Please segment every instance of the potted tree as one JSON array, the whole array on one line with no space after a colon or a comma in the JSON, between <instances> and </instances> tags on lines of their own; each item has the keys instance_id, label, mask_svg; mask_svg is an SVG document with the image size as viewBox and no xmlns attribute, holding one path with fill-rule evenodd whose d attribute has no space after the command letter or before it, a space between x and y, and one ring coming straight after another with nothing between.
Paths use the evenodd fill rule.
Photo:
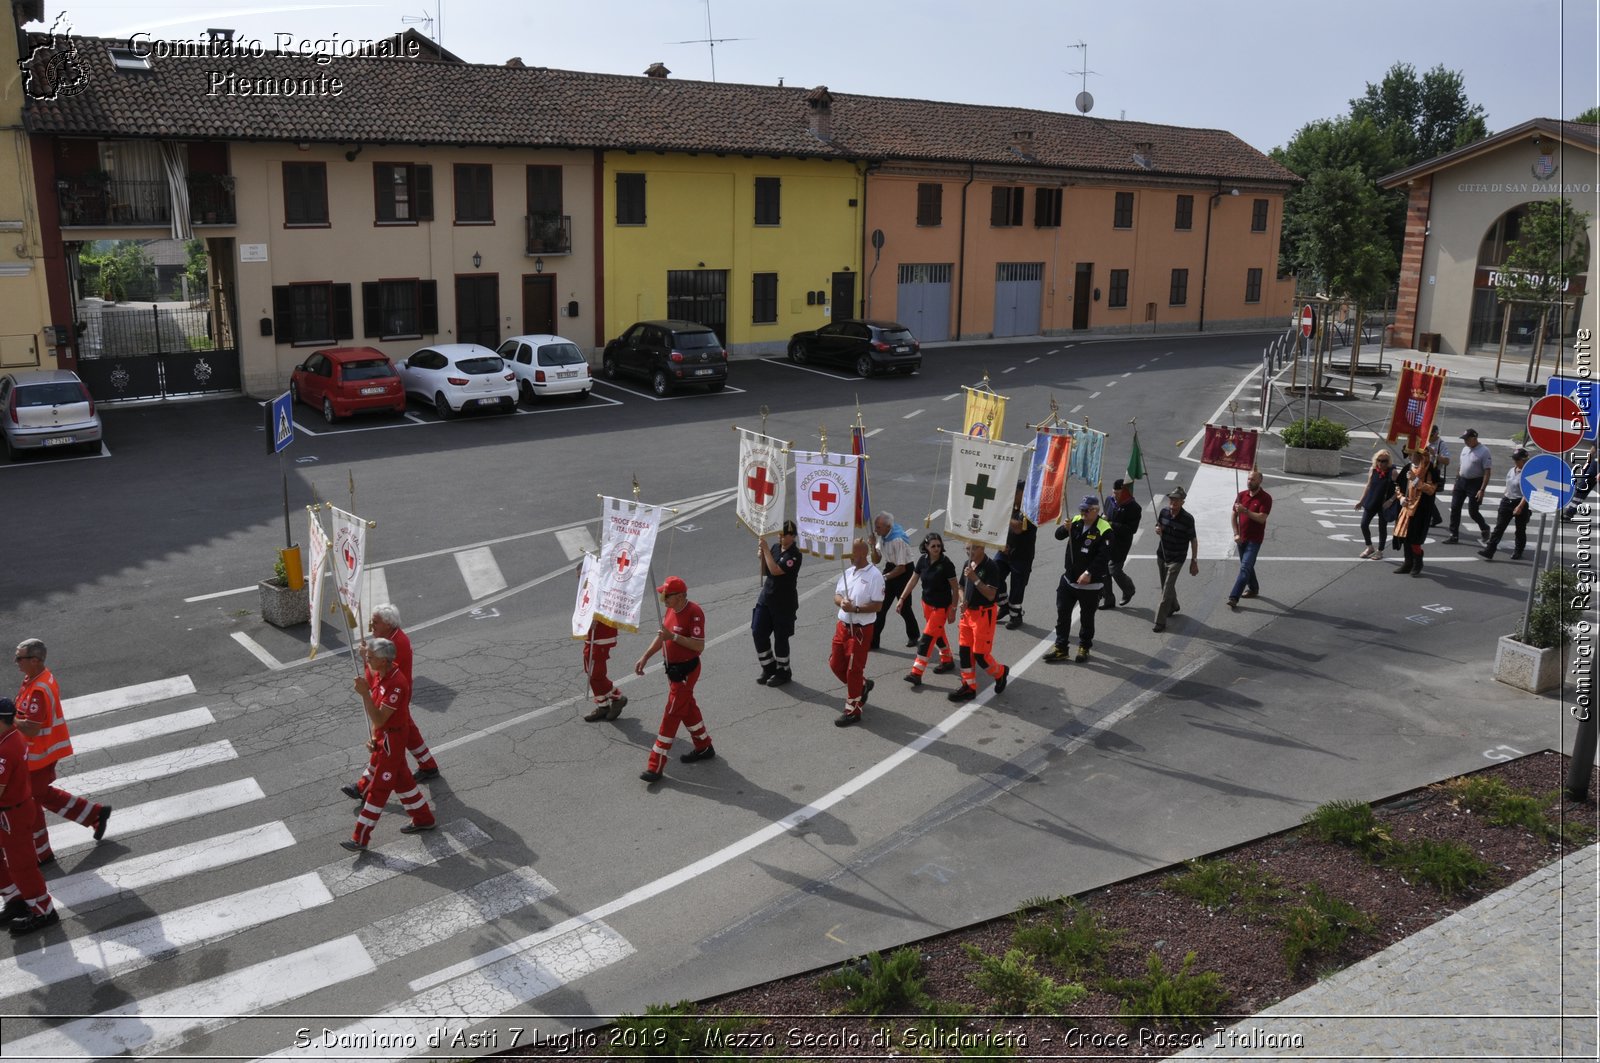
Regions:
<instances>
[{"instance_id":1,"label":"potted tree","mask_svg":"<svg viewBox=\"0 0 1600 1063\"><path fill-rule=\"evenodd\" d=\"M1313 419L1289 422L1282 431L1282 438L1285 445L1284 472L1332 477L1339 475L1341 470L1341 451L1348 445L1349 429L1341 423L1322 417Z\"/></svg>"},{"instance_id":2,"label":"potted tree","mask_svg":"<svg viewBox=\"0 0 1600 1063\"><path fill-rule=\"evenodd\" d=\"M303 575L299 547L291 547L281 552L274 566L274 577L259 581L260 609L263 620L276 627L285 628L310 623L309 589Z\"/></svg>"},{"instance_id":3,"label":"potted tree","mask_svg":"<svg viewBox=\"0 0 1600 1063\"><path fill-rule=\"evenodd\" d=\"M1545 571L1539 578L1532 607L1518 631L1500 638L1497 647L1493 676L1498 681L1532 693L1541 693L1561 686L1563 649L1572 637L1572 627L1581 617L1589 595L1581 592L1575 575L1568 569L1558 566Z\"/></svg>"}]
</instances>

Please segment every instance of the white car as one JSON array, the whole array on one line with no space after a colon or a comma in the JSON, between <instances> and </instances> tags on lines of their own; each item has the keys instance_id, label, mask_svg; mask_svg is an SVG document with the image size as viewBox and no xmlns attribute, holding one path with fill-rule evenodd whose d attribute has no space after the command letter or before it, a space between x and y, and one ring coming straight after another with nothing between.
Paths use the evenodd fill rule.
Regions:
<instances>
[{"instance_id":1,"label":"white car","mask_svg":"<svg viewBox=\"0 0 1600 1063\"><path fill-rule=\"evenodd\" d=\"M517 376L522 398L531 403L539 398L568 395L586 396L593 387L592 373L582 350L573 342L557 335L537 334L507 338L498 349L498 353Z\"/></svg>"},{"instance_id":2,"label":"white car","mask_svg":"<svg viewBox=\"0 0 1600 1063\"><path fill-rule=\"evenodd\" d=\"M7 457L14 460L24 451L57 448L61 449L80 448L89 453L101 452L102 424L88 389L76 374L67 370L25 370L0 376L0 435Z\"/></svg>"},{"instance_id":3,"label":"white car","mask_svg":"<svg viewBox=\"0 0 1600 1063\"><path fill-rule=\"evenodd\" d=\"M469 410L495 409L507 413L515 412L518 400L517 377L494 351L477 344L459 343L437 345L416 351L397 367L406 393L432 405L440 415L447 418Z\"/></svg>"}]
</instances>

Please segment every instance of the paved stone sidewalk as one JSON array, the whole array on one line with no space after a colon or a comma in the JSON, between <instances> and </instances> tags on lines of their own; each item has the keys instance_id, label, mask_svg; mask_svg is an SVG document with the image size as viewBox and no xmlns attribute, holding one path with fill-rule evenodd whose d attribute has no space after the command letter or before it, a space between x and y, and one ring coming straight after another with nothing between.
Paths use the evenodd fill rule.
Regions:
<instances>
[{"instance_id":1,"label":"paved stone sidewalk","mask_svg":"<svg viewBox=\"0 0 1600 1063\"><path fill-rule=\"evenodd\" d=\"M1597 889L1600 885L1600 847L1590 846L1483 900L1174 1057L1211 1059L1312 1058L1331 1060L1447 1059L1518 1060L1595 1059L1597 1050Z\"/></svg>"}]
</instances>

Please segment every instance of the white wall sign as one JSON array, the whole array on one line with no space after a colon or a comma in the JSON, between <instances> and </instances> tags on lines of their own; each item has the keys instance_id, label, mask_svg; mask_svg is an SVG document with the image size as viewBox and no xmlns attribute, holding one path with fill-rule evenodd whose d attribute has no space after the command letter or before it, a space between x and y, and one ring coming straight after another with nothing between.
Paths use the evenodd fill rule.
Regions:
<instances>
[{"instance_id":1,"label":"white wall sign","mask_svg":"<svg viewBox=\"0 0 1600 1063\"><path fill-rule=\"evenodd\" d=\"M239 244L239 250L240 262L268 262L268 248L266 244Z\"/></svg>"}]
</instances>

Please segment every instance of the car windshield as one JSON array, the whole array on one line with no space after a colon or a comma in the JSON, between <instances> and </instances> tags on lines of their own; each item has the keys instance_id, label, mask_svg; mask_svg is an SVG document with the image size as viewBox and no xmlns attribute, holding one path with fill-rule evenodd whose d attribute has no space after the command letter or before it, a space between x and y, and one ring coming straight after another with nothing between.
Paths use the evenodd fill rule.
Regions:
<instances>
[{"instance_id":1,"label":"car windshield","mask_svg":"<svg viewBox=\"0 0 1600 1063\"><path fill-rule=\"evenodd\" d=\"M19 406L27 407L36 406L51 406L85 402L85 397L77 384L67 381L20 385L16 390L17 402Z\"/></svg>"},{"instance_id":2,"label":"car windshield","mask_svg":"<svg viewBox=\"0 0 1600 1063\"><path fill-rule=\"evenodd\" d=\"M394 375L386 360L363 360L345 363L343 370L344 379L350 381L380 379L387 379Z\"/></svg>"},{"instance_id":3,"label":"car windshield","mask_svg":"<svg viewBox=\"0 0 1600 1063\"><path fill-rule=\"evenodd\" d=\"M910 344L915 342L914 338L908 329L886 329L880 330L880 336L882 341L889 344Z\"/></svg>"},{"instance_id":4,"label":"car windshield","mask_svg":"<svg viewBox=\"0 0 1600 1063\"><path fill-rule=\"evenodd\" d=\"M711 348L720 348L721 345L714 332L707 331L705 332L687 332L679 333L676 338L676 347L681 350L701 350Z\"/></svg>"},{"instance_id":5,"label":"car windshield","mask_svg":"<svg viewBox=\"0 0 1600 1063\"><path fill-rule=\"evenodd\" d=\"M470 375L488 375L502 372L505 368L504 362L499 357L477 356L461 359L456 364L457 368Z\"/></svg>"},{"instance_id":6,"label":"car windshield","mask_svg":"<svg viewBox=\"0 0 1600 1063\"><path fill-rule=\"evenodd\" d=\"M539 358L541 363L545 365L574 365L583 363L585 359L582 353L576 345L571 343L553 343L543 345L540 349Z\"/></svg>"}]
</instances>

